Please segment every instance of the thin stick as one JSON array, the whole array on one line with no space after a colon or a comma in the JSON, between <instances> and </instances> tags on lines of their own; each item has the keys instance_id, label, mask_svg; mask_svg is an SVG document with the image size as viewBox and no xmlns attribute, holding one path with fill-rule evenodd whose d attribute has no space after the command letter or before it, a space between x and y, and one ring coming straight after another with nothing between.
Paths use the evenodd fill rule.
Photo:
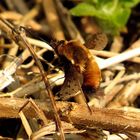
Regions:
<instances>
[{"instance_id":1,"label":"thin stick","mask_svg":"<svg viewBox=\"0 0 140 140\"><path fill-rule=\"evenodd\" d=\"M124 61L133 57L140 55L140 48L135 48L135 49L127 51L128 52L124 52L116 56L109 58L103 61L105 62L102 63L97 64L99 65L100 69L104 69L116 64Z\"/></svg>"},{"instance_id":2,"label":"thin stick","mask_svg":"<svg viewBox=\"0 0 140 140\"><path fill-rule=\"evenodd\" d=\"M106 58L111 57L113 57L119 54L115 52L112 52L104 50L100 51L94 50L90 50L90 52L94 55L102 57L108 57ZM127 61L138 63L140 63L140 57L134 57L134 58L126 60Z\"/></svg>"},{"instance_id":3,"label":"thin stick","mask_svg":"<svg viewBox=\"0 0 140 140\"><path fill-rule=\"evenodd\" d=\"M98 98L100 99L96 98L92 98L88 103L90 107L91 106L102 108L105 107L108 103L112 101L112 100L119 92L123 87L123 84L118 84L120 85L117 85L107 94L102 97Z\"/></svg>"},{"instance_id":4,"label":"thin stick","mask_svg":"<svg viewBox=\"0 0 140 140\"><path fill-rule=\"evenodd\" d=\"M0 16L4 18L5 19L9 20L13 20L17 21L21 19L21 18L24 16L16 12L10 11L6 11L1 13L0 12ZM25 24L31 27L36 30L41 30L42 29L41 25L34 21L35 20L31 20L29 21Z\"/></svg>"},{"instance_id":5,"label":"thin stick","mask_svg":"<svg viewBox=\"0 0 140 140\"><path fill-rule=\"evenodd\" d=\"M11 44L13 43L9 44L0 44L0 49L4 48L8 48L9 49L15 47Z\"/></svg>"},{"instance_id":6,"label":"thin stick","mask_svg":"<svg viewBox=\"0 0 140 140\"><path fill-rule=\"evenodd\" d=\"M119 72L109 85L105 88L104 93L106 94L110 91L112 90L110 89L114 89L113 88L121 78L124 74L125 72L125 70L123 70Z\"/></svg>"},{"instance_id":7,"label":"thin stick","mask_svg":"<svg viewBox=\"0 0 140 140\"><path fill-rule=\"evenodd\" d=\"M27 68L31 67L34 63L35 62L33 58L31 61L32 62L30 62L26 64L22 64L21 67L22 68ZM46 49L42 49L37 52L36 53L39 58L40 56L40 55L44 53L45 51L46 53ZM30 54L28 52L26 56L27 57L28 53L30 57ZM22 59L23 59L23 58L22 57ZM25 60L25 59L24 58L24 60Z\"/></svg>"},{"instance_id":8,"label":"thin stick","mask_svg":"<svg viewBox=\"0 0 140 140\"><path fill-rule=\"evenodd\" d=\"M31 136L32 140L37 140L43 136L53 134L55 134L55 127L56 127L54 123L51 123L47 125L48 126L43 127L37 131L32 134ZM77 134L78 133L82 133L86 131L87 130L79 130L75 128L74 127L72 124L65 122L62 121L62 125L64 130L64 133L68 133L72 134L73 133Z\"/></svg>"},{"instance_id":9,"label":"thin stick","mask_svg":"<svg viewBox=\"0 0 140 140\"><path fill-rule=\"evenodd\" d=\"M44 112L40 109L36 103L30 98L29 101L29 103L31 103L34 109L37 113L40 119L43 121L44 125L47 125L49 123L49 119L48 121L47 119Z\"/></svg>"},{"instance_id":10,"label":"thin stick","mask_svg":"<svg viewBox=\"0 0 140 140\"><path fill-rule=\"evenodd\" d=\"M9 49L8 54L9 55L16 56L16 55L18 51L19 46L13 42L13 44L12 42L13 47ZM6 59L3 64L3 68L7 67L11 62L8 61L8 57L7 55Z\"/></svg>"},{"instance_id":11,"label":"thin stick","mask_svg":"<svg viewBox=\"0 0 140 140\"><path fill-rule=\"evenodd\" d=\"M115 108L123 106L127 106L131 103L130 100L130 96L132 96L136 90L137 86L137 82L133 80L131 81L125 85L125 87L120 91L116 97L117 98L113 98L115 99L107 105L107 107L111 107L111 108L115 107Z\"/></svg>"},{"instance_id":12,"label":"thin stick","mask_svg":"<svg viewBox=\"0 0 140 140\"><path fill-rule=\"evenodd\" d=\"M57 12L55 8L55 5L53 0L44 0L42 1L45 14L49 25L52 33L54 37L55 38L59 40L64 40L65 38L64 34L63 34L61 25L59 19L59 18L57 14Z\"/></svg>"},{"instance_id":13,"label":"thin stick","mask_svg":"<svg viewBox=\"0 0 140 140\"><path fill-rule=\"evenodd\" d=\"M71 39L75 39L80 40L81 43L84 43L85 42L83 38L75 25L72 20L72 18L68 10L65 8L60 0L55 0L56 7L60 18L69 34Z\"/></svg>"},{"instance_id":14,"label":"thin stick","mask_svg":"<svg viewBox=\"0 0 140 140\"><path fill-rule=\"evenodd\" d=\"M20 19L18 24L22 24L26 23L37 16L39 12L39 7L40 9L39 5L37 5L33 8Z\"/></svg>"},{"instance_id":15,"label":"thin stick","mask_svg":"<svg viewBox=\"0 0 140 140\"><path fill-rule=\"evenodd\" d=\"M31 134L32 134L32 130L23 112L21 111L20 110L19 115L20 117L23 125L29 138L30 138Z\"/></svg>"},{"instance_id":16,"label":"thin stick","mask_svg":"<svg viewBox=\"0 0 140 140\"><path fill-rule=\"evenodd\" d=\"M53 95L52 91L51 90L50 85L47 79L46 78L44 69L41 63L38 58L38 57L33 49L30 45L31 44L28 44L27 40L26 40L24 35L22 33L20 37L20 38L24 43L32 55L39 69L41 74L46 87L47 93L45 94L48 94L50 98L54 113L54 115L56 123L56 127L60 133L60 138L61 140L65 140L64 132L63 131L61 121L59 116L58 113L55 101Z\"/></svg>"},{"instance_id":17,"label":"thin stick","mask_svg":"<svg viewBox=\"0 0 140 140\"><path fill-rule=\"evenodd\" d=\"M140 79L140 73L136 73L128 75L127 75L123 77L120 79L119 80L118 82L117 80L117 85L119 83L126 82L132 80L136 80ZM112 82L113 81L108 81L100 84L102 85L99 87L103 87L102 88L106 86Z\"/></svg>"},{"instance_id":18,"label":"thin stick","mask_svg":"<svg viewBox=\"0 0 140 140\"><path fill-rule=\"evenodd\" d=\"M51 46L45 42L35 39L28 37L27 38L28 42L33 45L40 46L38 47L46 48L48 50L53 50Z\"/></svg>"}]
</instances>

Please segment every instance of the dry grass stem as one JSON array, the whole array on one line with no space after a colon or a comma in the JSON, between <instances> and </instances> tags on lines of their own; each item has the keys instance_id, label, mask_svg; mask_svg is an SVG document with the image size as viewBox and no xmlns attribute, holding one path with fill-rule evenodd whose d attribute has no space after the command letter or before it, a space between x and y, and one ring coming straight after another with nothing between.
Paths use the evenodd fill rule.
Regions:
<instances>
[{"instance_id":1,"label":"dry grass stem","mask_svg":"<svg viewBox=\"0 0 140 140\"><path fill-rule=\"evenodd\" d=\"M19 115L20 116L23 126L24 124L24 127L29 138L30 138L30 137L32 133L32 129L31 129L29 124L23 112L21 111L20 110Z\"/></svg>"},{"instance_id":2,"label":"dry grass stem","mask_svg":"<svg viewBox=\"0 0 140 140\"><path fill-rule=\"evenodd\" d=\"M25 23L26 23L38 15L39 11L39 7L40 9L39 5L37 5L32 9L20 19L18 24L23 25Z\"/></svg>"},{"instance_id":3,"label":"dry grass stem","mask_svg":"<svg viewBox=\"0 0 140 140\"><path fill-rule=\"evenodd\" d=\"M38 46L42 48L46 48L48 50L53 50L51 46L45 42L35 39L28 37L27 38L28 42L33 45Z\"/></svg>"},{"instance_id":4,"label":"dry grass stem","mask_svg":"<svg viewBox=\"0 0 140 140\"><path fill-rule=\"evenodd\" d=\"M122 78L117 81L117 85L119 83L126 82L132 80L139 80L140 78L140 73L133 73L135 74L131 74L123 76ZM106 86L113 81L106 81L108 82L101 83L101 87L105 87Z\"/></svg>"},{"instance_id":5,"label":"dry grass stem","mask_svg":"<svg viewBox=\"0 0 140 140\"><path fill-rule=\"evenodd\" d=\"M50 29L54 29L52 30L51 31L51 32L54 37L55 38L59 40L64 40L65 38L65 37L62 31L62 27L60 23L59 18L57 14L57 11L56 11L54 2L51 0L43 0L43 5L45 14L47 18L48 23L50 27Z\"/></svg>"},{"instance_id":6,"label":"dry grass stem","mask_svg":"<svg viewBox=\"0 0 140 140\"><path fill-rule=\"evenodd\" d=\"M116 64L121 62L126 61L126 60L136 56L140 55L140 48L135 48L135 49L127 51L128 52L124 52L120 54L113 57L109 58L105 60L104 61L103 63L99 63L99 65L100 69L104 69Z\"/></svg>"},{"instance_id":7,"label":"dry grass stem","mask_svg":"<svg viewBox=\"0 0 140 140\"><path fill-rule=\"evenodd\" d=\"M116 95L116 97L109 105L108 103L108 107L112 107L111 108L115 107L116 109L116 107L127 106L131 103L129 99L130 96L132 96L132 93L133 95L136 89L137 85L136 81L132 80L133 81L128 82L124 87L119 93L117 97Z\"/></svg>"},{"instance_id":8,"label":"dry grass stem","mask_svg":"<svg viewBox=\"0 0 140 140\"><path fill-rule=\"evenodd\" d=\"M104 51L91 50L92 54L96 55L100 57L113 57L119 54L119 53L112 52L103 50ZM140 57L136 57L126 60L127 61L138 63L140 63Z\"/></svg>"},{"instance_id":9,"label":"dry grass stem","mask_svg":"<svg viewBox=\"0 0 140 140\"><path fill-rule=\"evenodd\" d=\"M20 14L16 12L12 11L5 11L7 12L0 13L0 16L4 18L5 19L9 20L13 20L19 22L20 19L23 18L23 15ZM31 20L27 22L26 25L31 27L36 30L39 30L43 27L39 26L41 25L39 24L33 20Z\"/></svg>"},{"instance_id":10,"label":"dry grass stem","mask_svg":"<svg viewBox=\"0 0 140 140\"><path fill-rule=\"evenodd\" d=\"M70 37L72 38L70 39L75 39L80 41L81 43L85 43L84 39L83 38L75 25L72 20L71 16L68 11L59 0L55 0L55 3L57 7L58 15L59 13L59 18L61 18L61 20L66 28L68 32Z\"/></svg>"},{"instance_id":11,"label":"dry grass stem","mask_svg":"<svg viewBox=\"0 0 140 140\"><path fill-rule=\"evenodd\" d=\"M104 93L106 94L112 90L113 88L122 77L124 75L125 71L123 70L119 72L118 73L116 76L108 86L104 89Z\"/></svg>"}]
</instances>

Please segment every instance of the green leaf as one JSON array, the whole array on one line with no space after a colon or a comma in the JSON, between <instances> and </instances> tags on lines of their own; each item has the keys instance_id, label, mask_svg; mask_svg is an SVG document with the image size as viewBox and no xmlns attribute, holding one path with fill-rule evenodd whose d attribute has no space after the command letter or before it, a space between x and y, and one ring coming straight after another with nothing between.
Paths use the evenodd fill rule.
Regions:
<instances>
[{"instance_id":1,"label":"green leaf","mask_svg":"<svg viewBox=\"0 0 140 140\"><path fill-rule=\"evenodd\" d=\"M120 2L123 6L127 8L131 8L137 5L140 1L140 0L120 0Z\"/></svg>"},{"instance_id":2,"label":"green leaf","mask_svg":"<svg viewBox=\"0 0 140 140\"><path fill-rule=\"evenodd\" d=\"M129 17L131 12L130 9L124 9L120 7L119 10L115 11L113 15L112 14L112 19L114 23L116 26L121 28L122 27L127 23Z\"/></svg>"},{"instance_id":3,"label":"green leaf","mask_svg":"<svg viewBox=\"0 0 140 140\"><path fill-rule=\"evenodd\" d=\"M99 18L106 19L108 18L108 14L107 16L108 12L106 15L105 11L101 11L103 10L96 7L95 6L88 3L81 3L77 5L77 6L70 10L70 13L75 16L94 16Z\"/></svg>"},{"instance_id":4,"label":"green leaf","mask_svg":"<svg viewBox=\"0 0 140 140\"><path fill-rule=\"evenodd\" d=\"M85 0L85 2L83 2L77 5L77 6L70 10L70 13L75 16L91 16L96 17L96 18L98 22L102 27L102 28L108 30L106 29L111 28L112 30L112 32L116 32L116 30L119 30L125 26L128 20L131 13L131 8L133 7L140 2L140 0L109 0L111 1L105 0ZM100 23L100 21L102 22L104 23Z\"/></svg>"},{"instance_id":5,"label":"green leaf","mask_svg":"<svg viewBox=\"0 0 140 140\"><path fill-rule=\"evenodd\" d=\"M72 15L79 16L95 16L99 15L99 13L95 7L95 6L88 3L81 3L77 5L77 6L70 10L70 12Z\"/></svg>"},{"instance_id":6,"label":"green leaf","mask_svg":"<svg viewBox=\"0 0 140 140\"><path fill-rule=\"evenodd\" d=\"M85 0L85 2L90 3L96 4L99 3L99 0Z\"/></svg>"}]
</instances>

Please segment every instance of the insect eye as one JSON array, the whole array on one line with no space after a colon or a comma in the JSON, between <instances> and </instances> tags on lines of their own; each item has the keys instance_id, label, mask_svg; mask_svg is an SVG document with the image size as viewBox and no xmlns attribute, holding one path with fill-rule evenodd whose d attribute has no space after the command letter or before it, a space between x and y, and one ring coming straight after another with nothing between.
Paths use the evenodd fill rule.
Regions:
<instances>
[{"instance_id":1,"label":"insect eye","mask_svg":"<svg viewBox=\"0 0 140 140\"><path fill-rule=\"evenodd\" d=\"M56 48L64 46L65 41L63 40L59 41L55 40L51 40L50 45L53 47L51 48L58 49Z\"/></svg>"},{"instance_id":2,"label":"insect eye","mask_svg":"<svg viewBox=\"0 0 140 140\"><path fill-rule=\"evenodd\" d=\"M76 70L80 73L82 72L81 67L79 65L75 65Z\"/></svg>"},{"instance_id":3,"label":"insect eye","mask_svg":"<svg viewBox=\"0 0 140 140\"><path fill-rule=\"evenodd\" d=\"M58 42L60 43L58 44L63 46L65 42L65 40L61 40Z\"/></svg>"}]
</instances>

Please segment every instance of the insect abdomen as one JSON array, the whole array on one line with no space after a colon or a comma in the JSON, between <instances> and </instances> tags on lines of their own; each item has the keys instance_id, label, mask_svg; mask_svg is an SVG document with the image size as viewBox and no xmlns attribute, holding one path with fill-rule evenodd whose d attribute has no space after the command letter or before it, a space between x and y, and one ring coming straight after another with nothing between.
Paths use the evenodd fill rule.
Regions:
<instances>
[{"instance_id":1,"label":"insect abdomen","mask_svg":"<svg viewBox=\"0 0 140 140\"><path fill-rule=\"evenodd\" d=\"M86 68L85 66L85 71L83 72L83 76L84 80L83 78L83 83L82 87L84 91L84 92L89 93L95 92L98 87L99 87L101 79L101 73L97 63L96 62L93 57L91 59L90 57L88 61L87 59Z\"/></svg>"}]
</instances>

